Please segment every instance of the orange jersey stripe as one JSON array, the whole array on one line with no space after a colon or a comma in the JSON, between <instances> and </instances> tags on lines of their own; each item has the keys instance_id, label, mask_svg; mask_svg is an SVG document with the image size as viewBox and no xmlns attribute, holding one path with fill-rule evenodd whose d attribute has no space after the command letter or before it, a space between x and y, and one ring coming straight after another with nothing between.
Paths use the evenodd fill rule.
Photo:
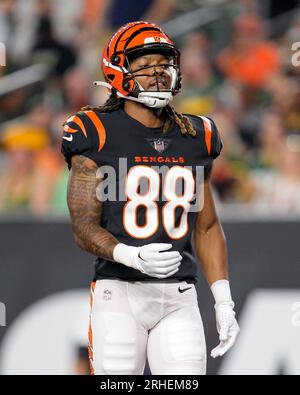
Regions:
<instances>
[{"instance_id":1,"label":"orange jersey stripe","mask_svg":"<svg viewBox=\"0 0 300 395\"><path fill-rule=\"evenodd\" d=\"M212 135L212 128L211 121L207 118L203 116L201 116L199 117L203 120L205 132L205 141L207 149L209 156L211 153Z\"/></svg>"},{"instance_id":2,"label":"orange jersey stripe","mask_svg":"<svg viewBox=\"0 0 300 395\"><path fill-rule=\"evenodd\" d=\"M87 133L84 125L82 121L78 116L74 115L67 120L66 125L65 125L63 130L68 133L75 133L79 131L72 128L67 125L68 123L73 122L79 127L87 139Z\"/></svg>"},{"instance_id":3,"label":"orange jersey stripe","mask_svg":"<svg viewBox=\"0 0 300 395\"><path fill-rule=\"evenodd\" d=\"M90 111L86 111L85 113L90 119L96 128L99 138L99 145L98 152L100 152L105 144L106 138L106 132L104 126L101 121L95 113L96 112Z\"/></svg>"}]
</instances>

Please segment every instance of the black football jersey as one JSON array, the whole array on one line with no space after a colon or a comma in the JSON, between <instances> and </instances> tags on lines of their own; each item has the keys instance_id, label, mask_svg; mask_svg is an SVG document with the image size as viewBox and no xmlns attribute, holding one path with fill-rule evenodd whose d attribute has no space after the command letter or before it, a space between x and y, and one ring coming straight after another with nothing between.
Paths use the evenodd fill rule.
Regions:
<instances>
[{"instance_id":1,"label":"black football jersey","mask_svg":"<svg viewBox=\"0 0 300 395\"><path fill-rule=\"evenodd\" d=\"M127 281L178 281L197 282L197 262L192 248L191 237L197 214L194 204L199 204L196 193L197 187L208 175L211 169L213 160L219 155L222 148L222 142L215 124L210 118L188 115L197 133L196 136L183 135L175 122L168 133L163 132L162 128L148 128L128 115L122 108L111 113L99 113L91 110L79 112L67 120L62 140L62 152L70 170L72 155L84 155L96 163L104 179L96 195L103 201L103 211L98 223L112 234L119 242L133 246L140 246L151 243L172 243L172 249L180 252L183 257L178 271L168 279L156 279L127 266L97 257L95 267L95 279L119 279ZM201 179L204 168L204 175Z\"/></svg>"}]
</instances>

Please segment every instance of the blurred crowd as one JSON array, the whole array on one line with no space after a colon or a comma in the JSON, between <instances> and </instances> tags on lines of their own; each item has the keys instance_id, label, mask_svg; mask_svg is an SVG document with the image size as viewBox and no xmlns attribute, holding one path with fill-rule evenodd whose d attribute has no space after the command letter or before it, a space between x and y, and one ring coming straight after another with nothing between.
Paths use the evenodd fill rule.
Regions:
<instances>
[{"instance_id":1,"label":"blurred crowd","mask_svg":"<svg viewBox=\"0 0 300 395\"><path fill-rule=\"evenodd\" d=\"M281 24L279 29L274 31L272 21L281 21L280 14L275 17L262 11L261 2L254 0L212 1L172 0L59 0L0 0L0 41L6 44L6 66L0 68L0 213L30 212L34 214L67 213L66 194L68 171L60 153L61 125L67 117L87 104L101 105L106 99L106 89L94 88L91 82L101 78L101 54L105 41L117 28L128 21L142 19L162 24L196 7L222 7L222 23L215 21L174 38L181 51L183 89L173 102L179 112L210 116L215 120L223 140L223 153L214 164L213 179L216 199L221 208L231 204L255 207L255 211L282 214L300 214L300 65L291 60L298 57L292 49L293 43L300 41L300 8L287 10L288 22ZM26 84L20 72L41 64L45 65L44 69L32 69L34 82Z\"/></svg>"}]
</instances>

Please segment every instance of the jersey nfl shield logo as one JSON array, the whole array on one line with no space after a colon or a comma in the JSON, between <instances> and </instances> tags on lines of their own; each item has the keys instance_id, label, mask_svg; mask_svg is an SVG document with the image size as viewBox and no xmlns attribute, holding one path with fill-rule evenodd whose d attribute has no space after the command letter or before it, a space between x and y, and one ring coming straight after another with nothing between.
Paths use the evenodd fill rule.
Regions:
<instances>
[{"instance_id":1,"label":"jersey nfl shield logo","mask_svg":"<svg viewBox=\"0 0 300 395\"><path fill-rule=\"evenodd\" d=\"M160 138L158 139L147 139L151 146L157 151L161 154L167 147L170 141L170 139L164 139Z\"/></svg>"}]
</instances>

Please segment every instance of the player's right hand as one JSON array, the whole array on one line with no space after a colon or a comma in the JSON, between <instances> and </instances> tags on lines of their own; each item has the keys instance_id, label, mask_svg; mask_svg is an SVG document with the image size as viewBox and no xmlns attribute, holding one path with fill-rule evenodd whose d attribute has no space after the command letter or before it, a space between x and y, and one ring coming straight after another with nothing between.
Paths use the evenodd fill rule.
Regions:
<instances>
[{"instance_id":1,"label":"player's right hand","mask_svg":"<svg viewBox=\"0 0 300 395\"><path fill-rule=\"evenodd\" d=\"M114 261L122 263L152 277L160 278L163 279L171 276L177 272L181 263L182 257L178 251L167 251L172 248L172 244L162 243L153 243L139 247L133 247L120 243L115 248L113 252Z\"/></svg>"}]
</instances>

